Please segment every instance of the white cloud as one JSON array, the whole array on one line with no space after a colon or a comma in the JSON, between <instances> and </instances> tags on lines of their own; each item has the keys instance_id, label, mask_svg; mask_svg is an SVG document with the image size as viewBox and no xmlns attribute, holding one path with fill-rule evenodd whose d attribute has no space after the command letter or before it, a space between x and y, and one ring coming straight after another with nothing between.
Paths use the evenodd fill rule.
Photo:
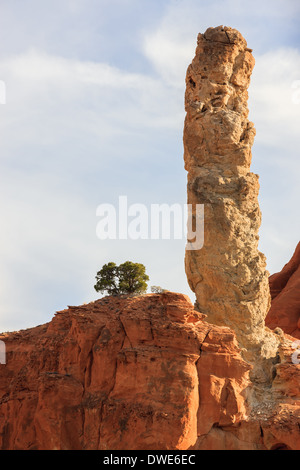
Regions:
<instances>
[{"instance_id":1,"label":"white cloud","mask_svg":"<svg viewBox=\"0 0 300 470\"><path fill-rule=\"evenodd\" d=\"M300 226L300 221L297 216L300 197L300 189L298 183L300 171L299 145L300 105L295 104L293 100L294 90L292 86L299 76L300 70L300 55L299 50L292 48L281 48L256 57L256 65L253 73L249 95L250 118L255 124L257 133L253 150L253 159L252 170L260 175L261 188L260 193L260 201L263 217L262 226L260 232L260 248L267 255L268 268L271 273L279 271L291 256L299 240Z\"/></svg>"},{"instance_id":2,"label":"white cloud","mask_svg":"<svg viewBox=\"0 0 300 470\"><path fill-rule=\"evenodd\" d=\"M119 191L135 194L137 202L147 195L148 187L139 182L145 171L149 182L154 177L161 153L154 153L149 145L159 133L181 130L183 114L182 101L173 89L161 81L142 74L128 73L104 63L86 62L49 55L37 50L32 51L1 61L0 74L7 85L7 104L0 108L1 155L3 184L0 189L2 204L2 227L0 235L1 276L1 315L0 330L17 329L49 321L56 309L64 308L66 304L80 303L97 297L93 291L94 275L100 266L111 259L133 258L138 255L142 260L145 244L129 243L117 246L113 243L100 243L96 236L96 206L103 202L113 202ZM167 267L174 256L174 249L154 246L155 253L163 252ZM148 249L145 258L150 269L154 254ZM162 198L170 183L161 188ZM179 193L174 187L174 198ZM187 281L178 280L182 286Z\"/></svg>"},{"instance_id":3,"label":"white cloud","mask_svg":"<svg viewBox=\"0 0 300 470\"><path fill-rule=\"evenodd\" d=\"M0 62L0 74L7 85L7 95L8 113L12 108L12 114L16 119L14 105L19 107L24 114L35 112L47 106L47 112L51 112L51 106L56 112L55 106L62 108L68 106L64 111L69 112L71 106L76 109L80 108L92 110L96 107L102 111L102 117L107 112L108 116L122 114L122 107L127 108L126 122L135 117L130 115L131 110L129 106L141 101L143 105L140 110L140 114L134 121L134 125L141 125L145 124L141 117L148 120L154 114L152 122L147 120L146 125L156 125L156 117L160 118L162 113L161 100L164 95L170 93L159 80L141 74L129 73L104 63L86 62L49 55L39 51L31 51ZM165 96L167 102L169 97Z\"/></svg>"},{"instance_id":4,"label":"white cloud","mask_svg":"<svg viewBox=\"0 0 300 470\"><path fill-rule=\"evenodd\" d=\"M154 67L165 83L183 90L185 80L185 75L187 67L193 56L195 48L194 41L180 41L180 39L174 35L172 30L162 28L150 35L145 37L144 44L144 50L147 57L152 63Z\"/></svg>"},{"instance_id":5,"label":"white cloud","mask_svg":"<svg viewBox=\"0 0 300 470\"><path fill-rule=\"evenodd\" d=\"M251 82L251 86L249 92L250 119L253 119L259 130L256 141L272 146L280 147L287 152L293 152L297 147L300 117L300 105L295 104L293 100L293 95L295 91L293 88L293 83L300 78L300 51L295 48L282 48L256 57L256 63ZM280 162L286 165L286 157Z\"/></svg>"}]
</instances>

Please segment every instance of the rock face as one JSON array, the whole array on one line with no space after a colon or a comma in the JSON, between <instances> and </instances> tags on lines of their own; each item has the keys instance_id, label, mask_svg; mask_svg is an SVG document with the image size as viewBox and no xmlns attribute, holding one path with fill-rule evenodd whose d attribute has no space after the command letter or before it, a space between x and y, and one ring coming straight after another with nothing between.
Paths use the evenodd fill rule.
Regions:
<instances>
[{"instance_id":1,"label":"rock face","mask_svg":"<svg viewBox=\"0 0 300 470\"><path fill-rule=\"evenodd\" d=\"M279 327L286 333L296 338L300 339L300 243L298 243L297 247L291 259L284 267L281 272L272 275L269 279L272 301L271 307L266 318L266 325L272 329Z\"/></svg>"},{"instance_id":2,"label":"rock face","mask_svg":"<svg viewBox=\"0 0 300 470\"><path fill-rule=\"evenodd\" d=\"M92 303L58 312L50 323L23 331L0 335L0 339L6 343L7 357L6 364L0 365L0 449L100 449L105 450L148 449L262 449L283 448L300 449L299 414L299 384L300 366L291 362L290 340L282 338L281 362L276 367L276 375L273 386L278 396L276 401L261 404L258 410L249 410L248 397L252 386L249 377L249 365L242 359L234 333L228 328L209 324L199 312L195 311L189 299L182 294L166 293L145 295L135 298L104 298Z\"/></svg>"},{"instance_id":3,"label":"rock face","mask_svg":"<svg viewBox=\"0 0 300 470\"><path fill-rule=\"evenodd\" d=\"M272 332L263 324L271 301L264 256L257 249L260 214L257 200L258 178L250 172L251 150L254 134L253 126L247 119L247 89L254 61L244 39L235 29L219 27L208 29L204 35L199 35L196 56L187 72L186 108L187 112L184 135L185 159L188 172L188 203L205 205L205 236L203 249L186 252L186 269L190 285L197 297L197 310L186 296L169 292L132 297L107 297L86 305L72 307L57 313L51 322L28 330L0 335L6 347L6 364L0 364L0 449L5 450L30 449L143 450L264 450L269 449L300 450L300 366L295 359L294 338L277 329ZM288 287L297 288L299 277L299 251L292 260L276 278L270 280L274 306Z\"/></svg>"},{"instance_id":4,"label":"rock face","mask_svg":"<svg viewBox=\"0 0 300 470\"><path fill-rule=\"evenodd\" d=\"M261 223L261 215L257 199L259 189L258 176L250 172L251 152L255 131L253 124L248 121L247 92L254 63L254 59L243 36L233 28L221 27L210 28L203 34L199 34L195 58L187 69L185 102L186 114L184 133L184 149L185 167L188 172L188 204L204 204L204 247L199 250L187 250L185 261L189 285L196 295L198 310L206 314L209 322L220 325L227 325L235 331L240 345L245 349L245 357L248 361L257 363L257 358L273 358L277 353L277 340L265 327L264 321L270 306L270 295L264 254L258 251L258 230ZM261 363L256 369L257 381L269 381L267 369Z\"/></svg>"}]
</instances>

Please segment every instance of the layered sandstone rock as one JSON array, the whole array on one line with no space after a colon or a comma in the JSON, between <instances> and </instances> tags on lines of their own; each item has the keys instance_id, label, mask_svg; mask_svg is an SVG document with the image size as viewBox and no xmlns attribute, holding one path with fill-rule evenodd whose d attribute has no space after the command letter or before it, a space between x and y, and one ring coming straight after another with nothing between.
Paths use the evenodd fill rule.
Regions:
<instances>
[{"instance_id":1,"label":"layered sandstone rock","mask_svg":"<svg viewBox=\"0 0 300 470\"><path fill-rule=\"evenodd\" d=\"M241 357L234 332L227 328L212 325L206 322L204 316L194 310L190 300L182 294L165 293L144 295L136 298L104 298L92 303L58 312L50 323L27 330L0 335L0 339L6 343L7 361L0 366L0 449L100 449L104 450L149 449L269 449L277 447L300 449L300 434L297 422L299 415L299 381L300 367L290 362L290 343L286 338L282 343L281 363L275 368L276 401L261 403L258 410L249 409L248 398L252 385L249 379L249 366Z\"/></svg>"},{"instance_id":2,"label":"layered sandstone rock","mask_svg":"<svg viewBox=\"0 0 300 470\"><path fill-rule=\"evenodd\" d=\"M186 257L187 272L190 284L197 296L197 312L186 296L169 292L132 297L109 297L78 307L72 307L57 313L51 322L28 330L0 335L6 347L6 364L0 364L0 449L40 449L161 450L165 449L230 450L300 449L300 401L299 397L300 365L295 361L294 338L277 329L273 334L263 326L270 299L264 257L256 250L260 217L257 201L258 178L249 171L254 130L247 118L247 88L254 60L242 36L235 30L221 27L207 30L204 35L199 35L196 57L188 70L186 99L185 150L186 167L189 172L189 203L205 203L205 243L201 251L188 251ZM289 269L288 280L293 278Z\"/></svg>"},{"instance_id":3,"label":"layered sandstone rock","mask_svg":"<svg viewBox=\"0 0 300 470\"><path fill-rule=\"evenodd\" d=\"M239 32L233 29L221 26L216 28L210 28L203 34L199 34L196 55L187 71L186 80L184 143L185 168L188 172L188 204L204 204L204 246L199 250L187 250L185 261L189 285L196 295L198 310L207 315L209 322L220 325L227 325L235 331L240 345L245 349L245 358L252 363L256 363L256 381L267 382L271 379L263 359L276 357L277 339L265 327L265 318L270 305L270 297L265 257L258 249L258 230L262 219L257 199L259 189L258 176L250 172L251 150L255 134L254 126L248 119L247 92L254 63L254 58L245 40Z\"/></svg>"},{"instance_id":4,"label":"layered sandstone rock","mask_svg":"<svg viewBox=\"0 0 300 470\"><path fill-rule=\"evenodd\" d=\"M215 327L201 321L202 315L194 311L188 298L179 294L164 294L125 299L109 297L81 307L73 307L58 313L50 323L36 328L0 336L7 348L7 364L0 367L0 448L6 449L186 449L197 442L198 434L207 433L214 423L228 425L245 417L245 404L242 395L247 387L249 368L239 356L234 334L226 328ZM214 376L208 376L204 362L214 366Z\"/></svg>"},{"instance_id":5,"label":"layered sandstone rock","mask_svg":"<svg viewBox=\"0 0 300 470\"><path fill-rule=\"evenodd\" d=\"M279 327L286 333L296 338L300 339L300 243L298 243L297 247L291 259L283 268L280 272L272 275L269 279L272 302L271 307L266 318L266 325L272 329Z\"/></svg>"}]
</instances>

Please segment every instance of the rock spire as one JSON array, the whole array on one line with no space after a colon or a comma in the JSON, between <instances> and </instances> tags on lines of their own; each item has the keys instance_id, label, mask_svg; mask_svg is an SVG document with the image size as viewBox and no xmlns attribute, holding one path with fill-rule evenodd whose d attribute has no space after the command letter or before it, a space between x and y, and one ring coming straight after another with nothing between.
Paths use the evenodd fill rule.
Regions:
<instances>
[{"instance_id":1,"label":"rock spire","mask_svg":"<svg viewBox=\"0 0 300 470\"><path fill-rule=\"evenodd\" d=\"M196 293L196 308L206 315L211 323L228 326L235 331L240 344L245 350L245 356L251 363L259 357L268 358L274 356L276 349L276 340L265 326L265 320L270 304L270 295L265 257L258 249L258 232L261 222L261 214L258 202L259 176L250 172L251 150L255 135L254 124L248 120L248 89L255 60L245 40L237 30L228 27L218 26L198 35L196 54L187 70L185 102L186 114L184 130L184 151L185 167L188 172L188 204L204 204L204 246L199 250L187 250L185 260L187 278L191 289ZM265 373L261 371L260 381L266 380Z\"/></svg>"}]
</instances>

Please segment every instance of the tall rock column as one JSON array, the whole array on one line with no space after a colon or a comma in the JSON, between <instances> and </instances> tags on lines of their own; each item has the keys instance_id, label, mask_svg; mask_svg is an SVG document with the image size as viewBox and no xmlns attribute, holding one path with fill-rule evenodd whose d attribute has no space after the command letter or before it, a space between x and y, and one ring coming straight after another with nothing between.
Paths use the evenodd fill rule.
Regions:
<instances>
[{"instance_id":1,"label":"tall rock column","mask_svg":"<svg viewBox=\"0 0 300 470\"><path fill-rule=\"evenodd\" d=\"M198 35L196 54L187 71L185 100L186 114L184 133L184 149L185 167L188 172L188 204L204 204L204 246L199 250L187 250L185 259L187 279L191 288L195 293L197 309L206 314L209 322L230 327L235 331L246 358L253 363L261 357L269 358L275 355L276 339L265 327L264 321L270 305L270 296L265 258L258 250L258 232L261 222L261 214L258 203L259 184L257 175L250 172L251 150L255 134L254 124L248 121L247 91L255 61L246 41L238 31L233 28L218 26Z\"/></svg>"}]
</instances>

